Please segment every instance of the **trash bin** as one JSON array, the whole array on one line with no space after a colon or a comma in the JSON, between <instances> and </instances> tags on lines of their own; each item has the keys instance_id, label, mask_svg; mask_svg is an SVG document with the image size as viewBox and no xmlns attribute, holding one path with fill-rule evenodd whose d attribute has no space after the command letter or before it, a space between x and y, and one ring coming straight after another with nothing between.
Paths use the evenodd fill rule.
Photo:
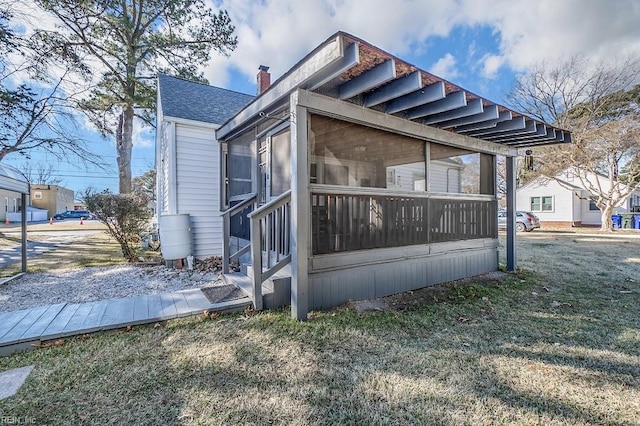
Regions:
<instances>
[{"instance_id":1,"label":"trash bin","mask_svg":"<svg viewBox=\"0 0 640 426\"><path fill-rule=\"evenodd\" d=\"M620 215L612 215L611 218L613 225L613 229L620 229L622 226L622 216Z\"/></svg>"},{"instance_id":2,"label":"trash bin","mask_svg":"<svg viewBox=\"0 0 640 426\"><path fill-rule=\"evenodd\" d=\"M634 229L640 229L640 215L637 214L633 216L633 225Z\"/></svg>"},{"instance_id":3,"label":"trash bin","mask_svg":"<svg viewBox=\"0 0 640 426\"><path fill-rule=\"evenodd\" d=\"M632 229L633 227L633 215L627 214L621 215L622 217L622 228L625 229Z\"/></svg>"}]
</instances>

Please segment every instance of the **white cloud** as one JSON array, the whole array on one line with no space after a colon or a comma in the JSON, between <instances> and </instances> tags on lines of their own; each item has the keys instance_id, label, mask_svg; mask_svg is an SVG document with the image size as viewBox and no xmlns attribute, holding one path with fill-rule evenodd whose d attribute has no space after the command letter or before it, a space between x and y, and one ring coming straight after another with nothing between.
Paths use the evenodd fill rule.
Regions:
<instances>
[{"instance_id":1,"label":"white cloud","mask_svg":"<svg viewBox=\"0 0 640 426\"><path fill-rule=\"evenodd\" d=\"M504 57L504 63L515 70L524 71L533 65L544 60L553 61L567 55L582 54L597 60L606 60L640 51L640 33L637 28L640 17L640 3L635 0L619 0L615 1L601 0L540 0L533 2L526 0L463 0L461 7L464 22L470 25L476 24L489 25L494 29L500 40L500 56Z\"/></svg>"},{"instance_id":2,"label":"white cloud","mask_svg":"<svg viewBox=\"0 0 640 426\"><path fill-rule=\"evenodd\" d=\"M441 58L431 67L430 72L437 76L447 80L453 80L457 78L460 74L456 66L457 62L455 58L451 53L447 53Z\"/></svg>"},{"instance_id":3,"label":"white cloud","mask_svg":"<svg viewBox=\"0 0 640 426\"><path fill-rule=\"evenodd\" d=\"M498 55L486 54L482 59L482 73L483 77L490 79L495 78L500 68L504 63L504 57Z\"/></svg>"},{"instance_id":4,"label":"white cloud","mask_svg":"<svg viewBox=\"0 0 640 426\"><path fill-rule=\"evenodd\" d=\"M640 50L640 35L637 24L640 14L640 3L636 0L562 0L454 0L448 1L328 0L317 1L307 0L224 0L216 1L217 7L228 10L236 28L239 42L238 47L229 58L215 57L206 73L211 83L223 85L229 81L229 70L239 70L250 83L254 82L258 64L270 65L272 74L276 79L316 46L338 30L346 31L398 56L406 55L409 50L429 52L428 45L432 36L448 37L455 27L490 26L499 42L499 51L483 51L484 46L477 43L469 47L469 54L477 54L484 58L480 72L483 77L493 78L502 66L518 71L524 71L541 60L555 60L569 54L580 52L593 58L609 59ZM456 69L444 67L454 59L445 57L438 61L447 72ZM435 57L424 62L433 62Z\"/></svg>"},{"instance_id":5,"label":"white cloud","mask_svg":"<svg viewBox=\"0 0 640 426\"><path fill-rule=\"evenodd\" d=\"M132 140L134 147L144 148L153 147L155 143L155 128L151 127L141 120L135 117L133 123L133 129Z\"/></svg>"}]
</instances>

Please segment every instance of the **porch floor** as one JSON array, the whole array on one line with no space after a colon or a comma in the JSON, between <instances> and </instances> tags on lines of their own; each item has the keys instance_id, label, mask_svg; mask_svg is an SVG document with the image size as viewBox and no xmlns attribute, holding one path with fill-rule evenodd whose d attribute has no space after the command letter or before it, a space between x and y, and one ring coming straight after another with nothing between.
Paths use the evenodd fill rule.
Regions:
<instances>
[{"instance_id":1,"label":"porch floor","mask_svg":"<svg viewBox=\"0 0 640 426\"><path fill-rule=\"evenodd\" d=\"M0 313L0 356L6 356L16 352L34 348L45 341L113 329L196 315L200 314L205 310L224 312L240 311L252 303L248 297L223 302L211 303L199 288L167 293L106 300L86 303L65 303L41 306L20 311Z\"/></svg>"}]
</instances>

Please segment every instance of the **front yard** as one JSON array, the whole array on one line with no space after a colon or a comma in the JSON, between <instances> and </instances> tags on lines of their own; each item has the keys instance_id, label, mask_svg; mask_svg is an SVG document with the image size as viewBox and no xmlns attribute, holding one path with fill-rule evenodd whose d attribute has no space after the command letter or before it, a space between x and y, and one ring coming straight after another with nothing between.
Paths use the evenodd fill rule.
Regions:
<instances>
[{"instance_id":1,"label":"front yard","mask_svg":"<svg viewBox=\"0 0 640 426\"><path fill-rule=\"evenodd\" d=\"M117 333L90 336L53 343L51 347L0 359L0 371L30 365L36 366L19 393L0 402L0 418L29 418L40 424L324 424L636 424L640 418L640 239L630 236L548 233L518 234L519 264L525 271L499 281L455 288L439 301L408 311L383 311L360 314L348 306L332 311L311 314L309 322L299 323L289 319L289 311L189 319Z\"/></svg>"}]
</instances>

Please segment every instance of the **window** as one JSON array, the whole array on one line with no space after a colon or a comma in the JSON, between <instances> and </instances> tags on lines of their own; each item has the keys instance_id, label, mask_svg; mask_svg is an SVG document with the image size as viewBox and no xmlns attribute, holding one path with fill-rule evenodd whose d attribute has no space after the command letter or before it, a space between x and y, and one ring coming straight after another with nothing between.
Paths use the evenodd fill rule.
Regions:
<instances>
[{"instance_id":1,"label":"window","mask_svg":"<svg viewBox=\"0 0 640 426\"><path fill-rule=\"evenodd\" d=\"M452 193L457 193L480 194L481 169L480 164L480 154L473 153L457 148L443 145L431 142L429 145L430 155L429 174L431 192Z\"/></svg>"},{"instance_id":2,"label":"window","mask_svg":"<svg viewBox=\"0 0 640 426\"><path fill-rule=\"evenodd\" d=\"M224 181L222 193L222 203L224 208L230 208L234 201L241 201L247 197L252 191L252 146L255 139L252 134L249 132L226 144L222 144L222 174Z\"/></svg>"},{"instance_id":3,"label":"window","mask_svg":"<svg viewBox=\"0 0 640 426\"><path fill-rule=\"evenodd\" d=\"M597 206L594 200L590 200L589 203L589 210L592 211L598 211L600 210Z\"/></svg>"},{"instance_id":4,"label":"window","mask_svg":"<svg viewBox=\"0 0 640 426\"><path fill-rule=\"evenodd\" d=\"M539 196L537 197L531 197L530 201L530 210L534 212L549 212L553 211L553 196Z\"/></svg>"},{"instance_id":5,"label":"window","mask_svg":"<svg viewBox=\"0 0 640 426\"><path fill-rule=\"evenodd\" d=\"M311 181L318 184L343 186L384 188L405 191L414 191L418 188L424 188L425 154L425 142L420 140L341 120L314 114L311 118L310 154L311 169ZM414 176L423 182L416 183Z\"/></svg>"}]
</instances>

